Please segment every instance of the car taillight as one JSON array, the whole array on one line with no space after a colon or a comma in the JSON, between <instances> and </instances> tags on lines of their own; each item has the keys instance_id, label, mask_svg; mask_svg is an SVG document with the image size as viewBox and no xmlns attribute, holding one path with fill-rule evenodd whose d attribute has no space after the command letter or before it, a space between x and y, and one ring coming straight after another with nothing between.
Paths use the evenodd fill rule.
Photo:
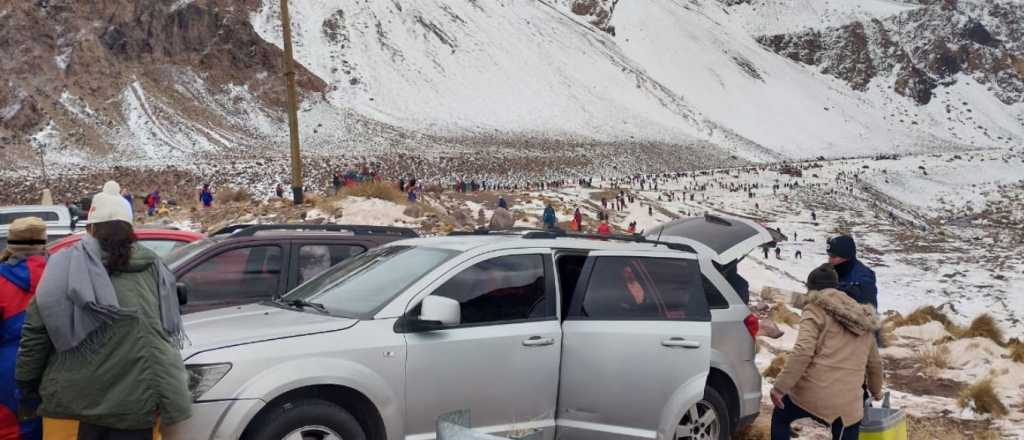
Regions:
<instances>
[{"instance_id":1,"label":"car taillight","mask_svg":"<svg viewBox=\"0 0 1024 440\"><path fill-rule=\"evenodd\" d=\"M754 314L750 314L744 319L744 323L749 332L752 338L756 338L759 331L759 318Z\"/></svg>"}]
</instances>

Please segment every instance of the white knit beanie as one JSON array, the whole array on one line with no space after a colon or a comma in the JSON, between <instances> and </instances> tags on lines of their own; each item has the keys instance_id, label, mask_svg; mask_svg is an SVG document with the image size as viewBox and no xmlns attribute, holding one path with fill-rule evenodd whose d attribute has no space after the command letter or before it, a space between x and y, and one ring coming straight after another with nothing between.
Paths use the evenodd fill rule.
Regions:
<instances>
[{"instance_id":1,"label":"white knit beanie","mask_svg":"<svg viewBox=\"0 0 1024 440\"><path fill-rule=\"evenodd\" d=\"M98 193L93 196L88 218L89 223L100 223L112 221L123 221L131 224L133 220L133 213L127 202L120 194L120 185L113 181L108 181L103 187L102 192Z\"/></svg>"}]
</instances>

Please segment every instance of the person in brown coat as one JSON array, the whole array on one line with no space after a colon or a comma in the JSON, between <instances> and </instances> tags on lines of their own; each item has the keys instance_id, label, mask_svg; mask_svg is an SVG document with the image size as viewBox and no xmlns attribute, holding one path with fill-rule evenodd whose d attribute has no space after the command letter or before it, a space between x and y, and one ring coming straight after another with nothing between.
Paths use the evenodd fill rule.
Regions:
<instances>
[{"instance_id":1,"label":"person in brown coat","mask_svg":"<svg viewBox=\"0 0 1024 440\"><path fill-rule=\"evenodd\" d=\"M789 440L791 432L790 426L793 421L809 417L831 428L833 440L857 440L864 409L862 389L866 379L868 389L876 401L882 397L882 368L874 333L880 326L878 317L872 306L860 304L838 289L838 275L830 265L825 264L812 271L807 280L808 302L803 311L797 341L771 391L772 401L775 407L771 425L772 440Z\"/></svg>"}]
</instances>

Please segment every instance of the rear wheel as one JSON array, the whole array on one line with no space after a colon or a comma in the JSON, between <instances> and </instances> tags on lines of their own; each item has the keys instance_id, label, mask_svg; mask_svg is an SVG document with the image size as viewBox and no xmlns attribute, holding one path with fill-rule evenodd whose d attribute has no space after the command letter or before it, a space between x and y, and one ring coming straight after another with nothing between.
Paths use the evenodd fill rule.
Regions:
<instances>
[{"instance_id":1,"label":"rear wheel","mask_svg":"<svg viewBox=\"0 0 1024 440\"><path fill-rule=\"evenodd\" d=\"M706 387L704 391L704 397L687 410L677 428L675 435L675 440L729 440L732 430L729 421L729 416L725 402L714 388Z\"/></svg>"},{"instance_id":2,"label":"rear wheel","mask_svg":"<svg viewBox=\"0 0 1024 440\"><path fill-rule=\"evenodd\" d=\"M345 409L333 403L318 399L302 399L280 404L258 416L256 420L247 429L244 438L248 440L366 440L366 436L357 420Z\"/></svg>"}]
</instances>

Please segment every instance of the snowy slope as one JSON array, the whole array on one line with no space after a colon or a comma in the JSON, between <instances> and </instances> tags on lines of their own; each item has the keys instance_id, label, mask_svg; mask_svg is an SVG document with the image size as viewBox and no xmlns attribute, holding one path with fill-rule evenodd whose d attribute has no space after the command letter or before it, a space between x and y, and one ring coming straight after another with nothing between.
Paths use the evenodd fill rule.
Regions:
<instances>
[{"instance_id":1,"label":"snowy slope","mask_svg":"<svg viewBox=\"0 0 1024 440\"><path fill-rule=\"evenodd\" d=\"M751 0L733 5L728 10L730 14L739 19L743 28L752 35L765 35L797 32L805 30L840 26L853 22L888 17L918 7L903 1L887 0Z\"/></svg>"},{"instance_id":2,"label":"snowy slope","mask_svg":"<svg viewBox=\"0 0 1024 440\"><path fill-rule=\"evenodd\" d=\"M799 65L765 50L718 6L681 0L634 0L618 4L613 23L624 51L648 69L652 76L663 82L711 118L743 136L790 157L854 155L891 151L898 144L903 151L933 147L944 142L933 138L926 132L886 121L882 104L852 90L848 86L823 75L818 75Z\"/></svg>"},{"instance_id":3,"label":"snowy slope","mask_svg":"<svg viewBox=\"0 0 1024 440\"><path fill-rule=\"evenodd\" d=\"M296 57L308 68L333 86L328 98L334 105L347 107L389 123L451 135L488 135L512 133L534 136L565 136L617 140L639 137L650 140L684 142L707 136L698 115L685 103L650 80L639 67L621 53L609 35L596 30L562 10L542 2L504 1L397 1L313 0L295 3L292 20L296 42ZM266 2L252 18L255 28L268 41L281 44L277 2Z\"/></svg>"},{"instance_id":4,"label":"snowy slope","mask_svg":"<svg viewBox=\"0 0 1024 440\"><path fill-rule=\"evenodd\" d=\"M806 2L756 1L727 7L719 3L684 0L634 0L617 2L608 24L600 30L572 12L571 3L538 1L483 2L314 0L301 2L292 7L297 60L329 84L328 101L333 106L397 127L454 138L470 136L594 139L604 141L639 140L690 144L704 140L748 159L765 160L786 157L846 156L897 151L912 152L969 146L991 146L1022 138L1019 110L993 101L987 93L972 90L950 97L989 109L978 121L951 120L940 104L923 109L893 93L891 83L878 82L877 92L852 90L850 84L769 51L752 36L751 23L767 10L792 20L765 32L798 29L800 25L829 26L867 18L883 17L920 7L889 0L810 0ZM258 34L279 45L281 33L276 2L265 2L251 17Z\"/></svg>"}]
</instances>

